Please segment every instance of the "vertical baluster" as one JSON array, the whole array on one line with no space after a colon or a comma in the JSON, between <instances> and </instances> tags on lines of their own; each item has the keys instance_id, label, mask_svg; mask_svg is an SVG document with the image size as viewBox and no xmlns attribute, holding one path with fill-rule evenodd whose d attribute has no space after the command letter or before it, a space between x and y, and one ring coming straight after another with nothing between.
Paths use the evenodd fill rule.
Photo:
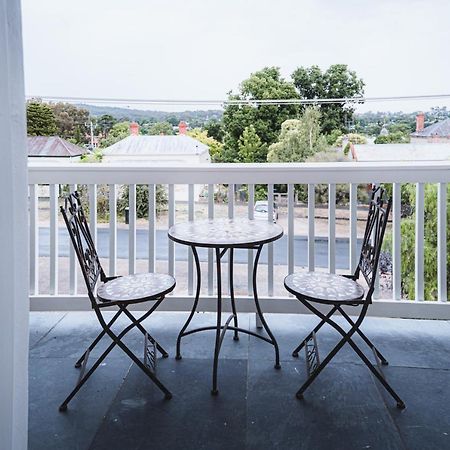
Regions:
<instances>
[{"instance_id":1,"label":"vertical baluster","mask_svg":"<svg viewBox=\"0 0 450 450\"><path fill-rule=\"evenodd\" d=\"M350 273L354 273L358 262L357 259L357 190L358 184L350 184L349 193L350 208L349 217L349 269Z\"/></svg>"},{"instance_id":2,"label":"vertical baluster","mask_svg":"<svg viewBox=\"0 0 450 450\"><path fill-rule=\"evenodd\" d=\"M148 225L149 227L148 232L149 236L148 247L148 271L152 273L155 272L155 257L156 235L156 185L150 183L148 186L149 197L148 214Z\"/></svg>"},{"instance_id":3,"label":"vertical baluster","mask_svg":"<svg viewBox=\"0 0 450 450\"><path fill-rule=\"evenodd\" d=\"M169 184L168 190L169 194L168 204L169 211L168 212L168 219L169 221L168 226L169 228L173 226L175 222L175 187L173 184ZM169 253L168 270L170 275L175 276L175 247L174 242L170 239L168 239L168 247Z\"/></svg>"},{"instance_id":4,"label":"vertical baluster","mask_svg":"<svg viewBox=\"0 0 450 450\"><path fill-rule=\"evenodd\" d=\"M315 184L308 184L308 271L315 271Z\"/></svg>"},{"instance_id":5,"label":"vertical baluster","mask_svg":"<svg viewBox=\"0 0 450 450\"><path fill-rule=\"evenodd\" d=\"M58 295L58 244L59 238L58 231L59 233L58 220L58 195L59 185L55 184L51 184L50 187L50 295Z\"/></svg>"},{"instance_id":6,"label":"vertical baluster","mask_svg":"<svg viewBox=\"0 0 450 450\"><path fill-rule=\"evenodd\" d=\"M273 243L269 243L268 246L268 295L273 297L274 273L274 254ZM268 221L273 223L273 214L274 210L273 205L273 197L274 185L269 183L268 188L268 192L267 196L268 200Z\"/></svg>"},{"instance_id":7,"label":"vertical baluster","mask_svg":"<svg viewBox=\"0 0 450 450\"><path fill-rule=\"evenodd\" d=\"M424 301L424 183L416 183L416 197L415 218L416 222L415 237L415 301Z\"/></svg>"},{"instance_id":8,"label":"vertical baluster","mask_svg":"<svg viewBox=\"0 0 450 450\"><path fill-rule=\"evenodd\" d=\"M129 185L129 248L129 274L134 274L136 271L136 185L132 184L134 185Z\"/></svg>"},{"instance_id":9,"label":"vertical baluster","mask_svg":"<svg viewBox=\"0 0 450 450\"><path fill-rule=\"evenodd\" d=\"M329 184L328 187L328 257L329 273L335 273L336 269L336 184Z\"/></svg>"},{"instance_id":10,"label":"vertical baluster","mask_svg":"<svg viewBox=\"0 0 450 450\"><path fill-rule=\"evenodd\" d=\"M38 191L39 185L29 185L29 195L30 203L29 207L30 213L30 223L29 227L30 237L30 270L29 289L31 295L38 295L39 291L39 212L38 208L39 202Z\"/></svg>"},{"instance_id":11,"label":"vertical baluster","mask_svg":"<svg viewBox=\"0 0 450 450\"><path fill-rule=\"evenodd\" d=\"M401 183L393 183L392 217L392 261L393 265L392 269L393 283L393 300L401 300Z\"/></svg>"},{"instance_id":12,"label":"vertical baluster","mask_svg":"<svg viewBox=\"0 0 450 450\"><path fill-rule=\"evenodd\" d=\"M213 269L213 249L208 249L208 295L213 295L214 272ZM214 219L214 184L208 184L208 219Z\"/></svg>"},{"instance_id":13,"label":"vertical baluster","mask_svg":"<svg viewBox=\"0 0 450 450\"><path fill-rule=\"evenodd\" d=\"M447 301L447 226L447 183L438 183L438 196L437 200L438 208L437 218L438 226L437 246L438 256L438 300L443 302Z\"/></svg>"},{"instance_id":14,"label":"vertical baluster","mask_svg":"<svg viewBox=\"0 0 450 450\"><path fill-rule=\"evenodd\" d=\"M287 198L288 210L288 274L294 273L294 185L289 183L288 188L288 194Z\"/></svg>"},{"instance_id":15,"label":"vertical baluster","mask_svg":"<svg viewBox=\"0 0 450 450\"><path fill-rule=\"evenodd\" d=\"M77 295L77 264L75 251L73 246L69 238L69 295ZM77 185L71 184L69 187L69 192L73 192L77 190ZM91 209L91 204L90 207Z\"/></svg>"},{"instance_id":16,"label":"vertical baluster","mask_svg":"<svg viewBox=\"0 0 450 450\"><path fill-rule=\"evenodd\" d=\"M252 281L253 267L253 250L249 248L248 253L248 262L247 266L248 270L248 286L247 288L248 296L253 296L253 285ZM254 201L255 203L254 197L255 189L253 184L248 184L248 217L250 220L254 220Z\"/></svg>"},{"instance_id":17,"label":"vertical baluster","mask_svg":"<svg viewBox=\"0 0 450 450\"><path fill-rule=\"evenodd\" d=\"M95 245L97 245L97 184L92 184L88 186L89 196L89 225L92 237Z\"/></svg>"},{"instance_id":18,"label":"vertical baluster","mask_svg":"<svg viewBox=\"0 0 450 450\"><path fill-rule=\"evenodd\" d=\"M195 203L194 199L195 191L195 186L192 184L188 184L188 221L194 221L195 211ZM193 256L192 252L190 248L188 248L188 295L193 295Z\"/></svg>"},{"instance_id":19,"label":"vertical baluster","mask_svg":"<svg viewBox=\"0 0 450 450\"><path fill-rule=\"evenodd\" d=\"M114 184L110 184L109 187L109 276L116 276L117 248L117 186Z\"/></svg>"}]
</instances>

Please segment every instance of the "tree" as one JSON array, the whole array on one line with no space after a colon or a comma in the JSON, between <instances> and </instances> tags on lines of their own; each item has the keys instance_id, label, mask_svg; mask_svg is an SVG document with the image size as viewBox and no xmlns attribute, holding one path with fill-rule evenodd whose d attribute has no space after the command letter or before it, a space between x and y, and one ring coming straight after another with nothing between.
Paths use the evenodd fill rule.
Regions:
<instances>
[{"instance_id":1,"label":"tree","mask_svg":"<svg viewBox=\"0 0 450 450\"><path fill-rule=\"evenodd\" d=\"M56 135L57 131L55 116L51 108L47 104L36 101L32 101L27 104L27 134L31 136L51 136Z\"/></svg>"},{"instance_id":2,"label":"tree","mask_svg":"<svg viewBox=\"0 0 450 450\"><path fill-rule=\"evenodd\" d=\"M239 145L238 158L237 162L251 163L255 161L263 158L267 153L267 145L262 143L253 125L249 125L251 126L246 127L243 132L239 139Z\"/></svg>"},{"instance_id":3,"label":"tree","mask_svg":"<svg viewBox=\"0 0 450 450\"><path fill-rule=\"evenodd\" d=\"M364 92L364 84L363 80L358 78L355 72L348 69L347 65L343 64L331 65L324 73L316 64L308 68L304 67L297 68L292 75L293 82L298 91L300 98L307 99L332 98L349 98L362 96ZM354 111L353 105L349 103L345 104L332 103L320 105L320 110L322 114L321 123L323 133L328 134L337 129L346 130L348 121L352 119Z\"/></svg>"},{"instance_id":4,"label":"tree","mask_svg":"<svg viewBox=\"0 0 450 450\"><path fill-rule=\"evenodd\" d=\"M119 122L113 125L107 137L101 140L100 145L103 148L108 147L121 140L129 136L130 134L129 127L130 129L130 123L126 121L124 122Z\"/></svg>"},{"instance_id":5,"label":"tree","mask_svg":"<svg viewBox=\"0 0 450 450\"><path fill-rule=\"evenodd\" d=\"M90 128L89 124L90 120L89 112L85 109L77 107L69 103L64 103L60 102L55 104L51 104L50 106L55 116L58 135L65 139L71 139L77 144L86 142L86 137L90 132Z\"/></svg>"},{"instance_id":6,"label":"tree","mask_svg":"<svg viewBox=\"0 0 450 450\"><path fill-rule=\"evenodd\" d=\"M211 158L211 162L221 162L223 147L223 143L219 142L213 138L208 136L207 131L204 131L198 128L194 128L193 130L188 131L188 135L198 140L209 147L209 151Z\"/></svg>"},{"instance_id":7,"label":"tree","mask_svg":"<svg viewBox=\"0 0 450 450\"><path fill-rule=\"evenodd\" d=\"M224 129L222 123L216 120L210 120L212 121L208 121L205 125L204 128L207 132L208 136L213 138L217 141L219 142L223 142L224 136L225 134Z\"/></svg>"},{"instance_id":8,"label":"tree","mask_svg":"<svg viewBox=\"0 0 450 450\"><path fill-rule=\"evenodd\" d=\"M328 145L325 137L321 134L320 127L320 113L318 109L314 108L307 108L301 118L288 120L282 124L280 136L278 141L270 146L267 158L268 162L303 162L309 157L319 152L326 150Z\"/></svg>"},{"instance_id":9,"label":"tree","mask_svg":"<svg viewBox=\"0 0 450 450\"><path fill-rule=\"evenodd\" d=\"M148 185L136 185L136 214L137 218L147 218L149 211L149 196ZM156 185L155 197L156 203L156 213L158 214L165 209L167 202L167 193L162 185ZM129 185L124 185L120 192L120 196L118 200L118 212L124 215L125 214L125 210L129 205Z\"/></svg>"},{"instance_id":10,"label":"tree","mask_svg":"<svg viewBox=\"0 0 450 450\"><path fill-rule=\"evenodd\" d=\"M149 127L148 134L151 135L172 135L174 134L172 125L168 122L157 122Z\"/></svg>"},{"instance_id":11,"label":"tree","mask_svg":"<svg viewBox=\"0 0 450 450\"><path fill-rule=\"evenodd\" d=\"M239 141L245 129L249 126L253 126L262 143L268 146L277 140L283 121L297 117L299 110L298 105L260 105L256 106L250 105L239 106L235 105L227 105L224 110L223 123L226 131L224 139L224 153L223 158L224 162L233 162L239 159ZM267 67L250 75L250 77L241 83L236 94L230 93L229 100L280 99L287 99L298 98L298 95L292 83L285 80L281 77L279 67ZM260 153L253 158L252 162L266 162L266 155Z\"/></svg>"},{"instance_id":12,"label":"tree","mask_svg":"<svg viewBox=\"0 0 450 450\"><path fill-rule=\"evenodd\" d=\"M112 128L117 122L117 121L112 115L108 114L104 114L97 118L96 122L96 126L97 132L101 132L103 136L107 137L109 133Z\"/></svg>"},{"instance_id":13,"label":"tree","mask_svg":"<svg viewBox=\"0 0 450 450\"><path fill-rule=\"evenodd\" d=\"M374 144L401 143L408 143L410 142L410 138L409 134L405 134L401 131L395 131L395 132L387 134L388 135L380 135L374 140Z\"/></svg>"}]
</instances>

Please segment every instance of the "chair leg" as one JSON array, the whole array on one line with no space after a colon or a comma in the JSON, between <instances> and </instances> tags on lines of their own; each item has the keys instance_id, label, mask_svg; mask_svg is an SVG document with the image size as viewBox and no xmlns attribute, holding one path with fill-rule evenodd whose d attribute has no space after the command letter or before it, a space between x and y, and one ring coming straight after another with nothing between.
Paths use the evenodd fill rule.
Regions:
<instances>
[{"instance_id":1,"label":"chair leg","mask_svg":"<svg viewBox=\"0 0 450 450\"><path fill-rule=\"evenodd\" d=\"M234 316L233 320L235 329L233 338L235 341L239 340L238 330L237 332L238 324L237 311L236 309L234 291L234 279L233 281L234 275L233 271L234 261L234 249L230 247L229 252L229 283L230 295L232 311Z\"/></svg>"},{"instance_id":2,"label":"chair leg","mask_svg":"<svg viewBox=\"0 0 450 450\"><path fill-rule=\"evenodd\" d=\"M292 356L294 357L298 357L299 352L301 351L304 346L306 341L308 341L312 337L314 333L317 333L320 329L326 322L326 320L322 319L320 323L315 327L313 331L311 331L307 337L301 341L301 342L296 349L292 352ZM330 318L334 313L337 309L337 307L333 307L328 313L325 317Z\"/></svg>"},{"instance_id":3,"label":"chair leg","mask_svg":"<svg viewBox=\"0 0 450 450\"><path fill-rule=\"evenodd\" d=\"M82 355L75 364L75 368L80 368L85 358L87 353L92 351L98 343L103 337L106 333L107 332L103 329ZM111 327L113 324L122 313L122 310L119 310L110 321L106 326Z\"/></svg>"},{"instance_id":4,"label":"chair leg","mask_svg":"<svg viewBox=\"0 0 450 450\"><path fill-rule=\"evenodd\" d=\"M376 354L380 360L383 365L388 365L388 361L386 359L367 337L358 327L356 331L358 334L364 341ZM338 309L342 315L347 321L352 327L354 323L352 320L345 312L340 306Z\"/></svg>"},{"instance_id":5,"label":"chair leg","mask_svg":"<svg viewBox=\"0 0 450 450\"><path fill-rule=\"evenodd\" d=\"M156 347L163 357L166 358L169 356L168 352L153 338L143 326L142 324L137 322L137 319L124 307L120 307L130 320L131 322L135 324L138 329L145 335L146 333L155 343Z\"/></svg>"}]
</instances>

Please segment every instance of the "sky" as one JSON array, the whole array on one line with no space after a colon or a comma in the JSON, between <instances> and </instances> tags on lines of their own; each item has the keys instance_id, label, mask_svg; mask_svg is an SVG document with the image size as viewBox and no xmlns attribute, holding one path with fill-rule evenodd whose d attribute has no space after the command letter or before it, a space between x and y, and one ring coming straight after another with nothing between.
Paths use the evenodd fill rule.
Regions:
<instances>
[{"instance_id":1,"label":"sky","mask_svg":"<svg viewBox=\"0 0 450 450\"><path fill-rule=\"evenodd\" d=\"M25 87L27 95L46 96L166 99L223 99L252 73L266 66L278 66L287 80L296 67L315 65L325 69L332 64L345 63L365 81L367 97L436 94L450 94L450 0L276 0L127 0L22 0L22 20L24 43ZM362 110L395 110L414 111L434 105L450 107L450 99L443 100L366 104ZM189 109L179 105L174 110Z\"/></svg>"}]
</instances>

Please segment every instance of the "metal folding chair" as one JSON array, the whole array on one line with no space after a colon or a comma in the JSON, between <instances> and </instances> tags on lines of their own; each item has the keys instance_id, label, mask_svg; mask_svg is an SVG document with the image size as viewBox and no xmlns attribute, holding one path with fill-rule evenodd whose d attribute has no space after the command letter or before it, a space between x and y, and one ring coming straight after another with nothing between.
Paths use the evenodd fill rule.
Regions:
<instances>
[{"instance_id":1,"label":"metal folding chair","mask_svg":"<svg viewBox=\"0 0 450 450\"><path fill-rule=\"evenodd\" d=\"M353 275L340 275L315 272L296 273L289 275L285 278L285 287L291 293L308 309L320 318L320 322L292 353L294 357L298 357L299 351L305 349L307 372L308 377L296 394L297 398L302 399L305 391L343 346L348 343L374 375L397 402L397 407L401 409L405 408L405 404L386 380L380 366L389 364L385 358L361 330L360 327L366 315L368 308L372 301L381 247L391 207L391 199L385 200L385 190L379 186L372 190L370 205L360 257L358 265ZM316 334L324 324L328 324L336 330L342 337L338 343L321 362L319 355ZM355 334L359 335L372 351L376 362L376 366L372 364L352 338ZM344 311L343 306L352 306L361 308L356 321L352 320L348 314ZM332 319L336 312L340 313L351 327L346 331ZM363 287L356 282L362 273L368 287L365 297ZM314 303L329 305L331 309L324 315Z\"/></svg>"},{"instance_id":2,"label":"metal folding chair","mask_svg":"<svg viewBox=\"0 0 450 450\"><path fill-rule=\"evenodd\" d=\"M101 265L81 204L79 194L75 192L66 197L64 206L61 211L77 256L86 285L92 308L96 314L102 330L76 363L74 367L82 369L76 386L59 407L59 411L65 411L68 404L113 348L117 346L125 352L130 358L150 379L165 394L165 398L169 399L173 396L168 389L162 384L155 374L157 357L157 351L165 358L169 355L163 348L147 331L141 323L152 314L162 302L167 294L175 288L175 279L169 275L154 273L141 274L118 277L106 277ZM135 327L144 335L144 356L143 361L132 352L121 339ZM112 342L90 368L86 373L87 362L90 353L105 335L109 336ZM127 308L132 304L141 303L154 300L154 305L140 317L136 318ZM113 331L112 327L123 313L132 323L120 331ZM104 316L104 307L116 307L117 311L109 321Z\"/></svg>"}]
</instances>

